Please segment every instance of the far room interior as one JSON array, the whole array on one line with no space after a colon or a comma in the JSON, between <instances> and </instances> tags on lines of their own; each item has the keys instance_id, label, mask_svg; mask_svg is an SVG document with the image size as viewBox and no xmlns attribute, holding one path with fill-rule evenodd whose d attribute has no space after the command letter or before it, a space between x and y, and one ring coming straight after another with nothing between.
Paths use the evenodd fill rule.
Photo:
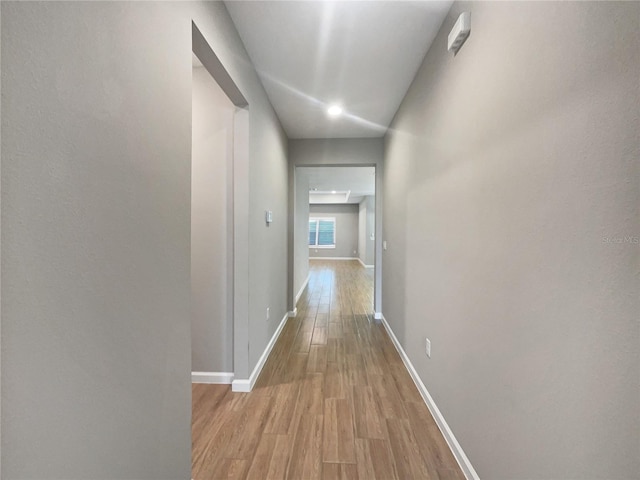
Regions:
<instances>
[{"instance_id":1,"label":"far room interior","mask_svg":"<svg viewBox=\"0 0 640 480\"><path fill-rule=\"evenodd\" d=\"M358 265L372 281L371 290L373 290L373 274L375 266L375 166L349 167L320 167L300 167L296 168L297 204L298 210L296 216L298 223L295 228L300 246L296 260L303 265L320 265L328 262L351 261ZM373 291L371 291L371 304L367 309L373 311ZM305 245L301 246L304 239Z\"/></svg>"}]
</instances>

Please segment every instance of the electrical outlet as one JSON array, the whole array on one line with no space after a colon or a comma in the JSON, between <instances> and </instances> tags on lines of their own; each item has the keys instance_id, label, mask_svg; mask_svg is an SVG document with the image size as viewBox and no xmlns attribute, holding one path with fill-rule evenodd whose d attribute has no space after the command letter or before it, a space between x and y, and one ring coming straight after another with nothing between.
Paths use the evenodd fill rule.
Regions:
<instances>
[{"instance_id":1,"label":"electrical outlet","mask_svg":"<svg viewBox=\"0 0 640 480\"><path fill-rule=\"evenodd\" d=\"M426 349L426 354L430 359L431 357L431 342L427 337L426 339L425 345Z\"/></svg>"},{"instance_id":2,"label":"electrical outlet","mask_svg":"<svg viewBox=\"0 0 640 480\"><path fill-rule=\"evenodd\" d=\"M266 312L266 320L268 321L270 318L270 309L271 308L267 307Z\"/></svg>"}]
</instances>

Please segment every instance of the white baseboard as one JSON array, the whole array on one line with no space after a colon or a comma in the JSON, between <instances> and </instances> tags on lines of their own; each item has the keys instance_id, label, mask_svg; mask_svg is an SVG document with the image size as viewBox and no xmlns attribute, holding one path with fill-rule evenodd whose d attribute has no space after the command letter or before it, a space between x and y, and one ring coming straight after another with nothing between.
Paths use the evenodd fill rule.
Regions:
<instances>
[{"instance_id":1,"label":"white baseboard","mask_svg":"<svg viewBox=\"0 0 640 480\"><path fill-rule=\"evenodd\" d=\"M311 273L309 272L303 284L299 290L295 298L294 305L294 307L296 307L298 302L304 291L307 286L310 279ZM298 309L297 308L293 310L295 311L294 312Z\"/></svg>"},{"instance_id":2,"label":"white baseboard","mask_svg":"<svg viewBox=\"0 0 640 480\"><path fill-rule=\"evenodd\" d=\"M357 257L309 257L310 260L325 260L346 261L350 261L359 260L359 258Z\"/></svg>"},{"instance_id":3,"label":"white baseboard","mask_svg":"<svg viewBox=\"0 0 640 480\"><path fill-rule=\"evenodd\" d=\"M248 379L234 379L232 383L232 392L251 392L277 340L289 317L290 312L287 312L284 316L265 349Z\"/></svg>"},{"instance_id":4,"label":"white baseboard","mask_svg":"<svg viewBox=\"0 0 640 480\"><path fill-rule=\"evenodd\" d=\"M380 312L374 312L374 318L378 320L384 319L383 318L382 313Z\"/></svg>"},{"instance_id":5,"label":"white baseboard","mask_svg":"<svg viewBox=\"0 0 640 480\"><path fill-rule=\"evenodd\" d=\"M234 372L192 372L192 383L205 384L231 384L233 380L234 376Z\"/></svg>"},{"instance_id":6,"label":"white baseboard","mask_svg":"<svg viewBox=\"0 0 640 480\"><path fill-rule=\"evenodd\" d=\"M374 265L369 265L365 264L359 257L357 259L361 265L365 268L374 268Z\"/></svg>"},{"instance_id":7,"label":"white baseboard","mask_svg":"<svg viewBox=\"0 0 640 480\"><path fill-rule=\"evenodd\" d=\"M467 480L480 480L478 475L447 423L421 379L388 323L383 315L380 312L380 318L384 326L422 397L438 426L450 449L457 461Z\"/></svg>"},{"instance_id":8,"label":"white baseboard","mask_svg":"<svg viewBox=\"0 0 640 480\"><path fill-rule=\"evenodd\" d=\"M288 316L289 318L296 317L297 313L297 306L293 311L289 311L288 314Z\"/></svg>"}]
</instances>

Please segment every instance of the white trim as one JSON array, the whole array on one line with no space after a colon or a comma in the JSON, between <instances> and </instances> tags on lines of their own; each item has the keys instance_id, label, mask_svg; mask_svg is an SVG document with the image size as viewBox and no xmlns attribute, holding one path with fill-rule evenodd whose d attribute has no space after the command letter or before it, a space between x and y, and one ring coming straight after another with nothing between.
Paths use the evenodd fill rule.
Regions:
<instances>
[{"instance_id":1,"label":"white trim","mask_svg":"<svg viewBox=\"0 0 640 480\"><path fill-rule=\"evenodd\" d=\"M192 372L191 375L192 383L205 384L231 384L233 380L234 376L234 372Z\"/></svg>"},{"instance_id":2,"label":"white trim","mask_svg":"<svg viewBox=\"0 0 640 480\"><path fill-rule=\"evenodd\" d=\"M288 312L288 316L289 318L296 317L297 315L297 308L294 308L294 310Z\"/></svg>"},{"instance_id":3,"label":"white trim","mask_svg":"<svg viewBox=\"0 0 640 480\"><path fill-rule=\"evenodd\" d=\"M286 312L284 316L265 349L248 379L234 379L232 383L232 392L251 392L277 340L289 317L290 312Z\"/></svg>"},{"instance_id":4,"label":"white trim","mask_svg":"<svg viewBox=\"0 0 640 480\"><path fill-rule=\"evenodd\" d=\"M481 480L444 418L411 362L385 318L384 315L380 314L382 322L394 345L428 408L436 422L451 451L456 459L467 480Z\"/></svg>"},{"instance_id":5,"label":"white trim","mask_svg":"<svg viewBox=\"0 0 640 480\"><path fill-rule=\"evenodd\" d=\"M374 265L368 265L363 262L358 256L357 259L364 268L374 268Z\"/></svg>"},{"instance_id":6,"label":"white trim","mask_svg":"<svg viewBox=\"0 0 640 480\"><path fill-rule=\"evenodd\" d=\"M348 260L352 260L354 261L359 260L358 257L309 257L310 260L337 260L341 261Z\"/></svg>"},{"instance_id":7,"label":"white trim","mask_svg":"<svg viewBox=\"0 0 640 480\"><path fill-rule=\"evenodd\" d=\"M374 319L380 320L383 319L383 316L381 312L374 312Z\"/></svg>"},{"instance_id":8,"label":"white trim","mask_svg":"<svg viewBox=\"0 0 640 480\"><path fill-rule=\"evenodd\" d=\"M297 304L304 291L307 286L310 279L311 273L312 272L309 272L303 284L297 294L295 298L294 305L294 315L293 315L294 317L296 312L297 314Z\"/></svg>"}]
</instances>

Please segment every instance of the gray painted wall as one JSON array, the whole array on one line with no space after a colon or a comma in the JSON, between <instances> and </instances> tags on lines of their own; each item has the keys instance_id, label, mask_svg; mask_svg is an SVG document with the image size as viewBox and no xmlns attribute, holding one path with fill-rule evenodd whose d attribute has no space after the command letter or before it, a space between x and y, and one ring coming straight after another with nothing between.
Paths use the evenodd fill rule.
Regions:
<instances>
[{"instance_id":1,"label":"gray painted wall","mask_svg":"<svg viewBox=\"0 0 640 480\"><path fill-rule=\"evenodd\" d=\"M2 366L2 340L1 331L2 319L1 306L2 302L1 299L2 295L1 280L1 274L0 277L0 419L2 418ZM2 50L1 44L2 34L2 8L0 8L0 53ZM0 421L0 449L1 451L2 439L2 422ZM2 455L0 450L0 478L2 475ZM2 97L0 94L0 119L2 118L2 103L1 99ZM0 178L1 176L2 150L0 147ZM2 133L2 123L0 120L0 145L1 145ZM0 184L0 211L1 209L1 197L2 199L1 190L1 181ZM2 76L0 73L0 93L1 91ZM1 262L1 247L0 249L0 266ZM0 239L1 237L1 224L0 226ZM0 58L1 60L1 53Z\"/></svg>"},{"instance_id":2,"label":"gray painted wall","mask_svg":"<svg viewBox=\"0 0 640 480\"><path fill-rule=\"evenodd\" d=\"M309 253L308 238L309 232L308 228L309 210L309 180L307 175L301 173L295 176L295 193L292 195L295 199L295 218L294 227L295 231L293 244L294 252L294 294L297 296L307 280L309 273Z\"/></svg>"},{"instance_id":3,"label":"gray painted wall","mask_svg":"<svg viewBox=\"0 0 640 480\"><path fill-rule=\"evenodd\" d=\"M233 274L233 201L232 194L234 106L207 70L203 67L193 68L192 127L191 216L191 319L192 371L217 372L233 372L233 300L232 296Z\"/></svg>"},{"instance_id":4,"label":"gray painted wall","mask_svg":"<svg viewBox=\"0 0 640 480\"><path fill-rule=\"evenodd\" d=\"M364 261L365 265L374 265L375 263L375 196L367 196L366 201L366 257Z\"/></svg>"},{"instance_id":5,"label":"gray painted wall","mask_svg":"<svg viewBox=\"0 0 640 480\"><path fill-rule=\"evenodd\" d=\"M287 254L288 204L287 139L265 95L262 99L262 117L250 102L251 134L249 201L249 365L246 379L254 368L278 326L288 312L287 299ZM273 222L269 227L265 224L265 210L273 211ZM234 363L236 378L243 373ZM266 308L270 308L270 319L266 321Z\"/></svg>"},{"instance_id":6,"label":"gray painted wall","mask_svg":"<svg viewBox=\"0 0 640 480\"><path fill-rule=\"evenodd\" d=\"M344 204L326 205L310 205L309 210L309 217L320 218L335 218L336 222L336 248L311 248L307 246L310 257L334 258L339 257L357 258L358 238L358 210L359 208L357 204Z\"/></svg>"},{"instance_id":7,"label":"gray painted wall","mask_svg":"<svg viewBox=\"0 0 640 480\"><path fill-rule=\"evenodd\" d=\"M358 222L358 257L363 263L366 256L365 254L366 250L366 200L364 199L359 203Z\"/></svg>"},{"instance_id":8,"label":"gray painted wall","mask_svg":"<svg viewBox=\"0 0 640 480\"><path fill-rule=\"evenodd\" d=\"M367 196L359 203L358 246L358 256L363 263L368 266L374 265L375 255L375 240L371 238L375 231L375 196Z\"/></svg>"},{"instance_id":9,"label":"gray painted wall","mask_svg":"<svg viewBox=\"0 0 640 480\"><path fill-rule=\"evenodd\" d=\"M1 306L2 302L1 299L2 295L1 280L1 274L0 277L0 419L2 418L2 366L2 340L1 331L2 319ZM0 479L2 475L2 456L1 452L2 438L2 422L0 421ZM0 8L0 53L2 50L1 44L2 34L2 8ZM1 99L2 97L0 94L0 119L2 118L2 103ZM2 150L0 147L0 178L1 176ZM0 145L1 145L2 133L2 123L0 120ZM1 181L0 184L0 211L1 209L1 197L2 199L1 190ZM2 89L1 85L2 81L2 76L0 73L0 93ZM1 247L0 249L0 266L1 262ZM0 226L0 239L1 237L1 224ZM1 52L0 54L0 60L1 58Z\"/></svg>"},{"instance_id":10,"label":"gray painted wall","mask_svg":"<svg viewBox=\"0 0 640 480\"><path fill-rule=\"evenodd\" d=\"M247 255L246 311L253 312L271 303L272 317L284 316L286 292L286 143L284 134L222 2L95 3L91 2L48 3L2 2L2 340L2 479L55 478L167 479L190 478L190 215L191 155L191 22L193 18L250 103L250 117L246 207L248 221L244 249ZM241 374L247 375L278 323L268 323L247 317L243 331L234 332L245 339ZM267 207L274 211L276 221L267 232L262 218Z\"/></svg>"},{"instance_id":11,"label":"gray painted wall","mask_svg":"<svg viewBox=\"0 0 640 480\"><path fill-rule=\"evenodd\" d=\"M348 166L376 166L382 163L384 143L382 138L345 138L340 139L292 139L288 141L290 162L295 166L320 166L324 165L337 166L343 165Z\"/></svg>"},{"instance_id":12,"label":"gray painted wall","mask_svg":"<svg viewBox=\"0 0 640 480\"><path fill-rule=\"evenodd\" d=\"M380 138L348 138L346 139L305 139L289 140L288 145L289 167L289 191L290 191L288 215L289 221L289 249L288 256L289 260L288 277L289 304L293 305L295 293L293 280L295 268L293 245L294 241L294 228L295 182L297 166L365 166L376 166L376 192L382 192L382 181L384 177L383 159L384 155L384 140ZM375 283L374 292L376 312L381 312L381 267L379 264L374 273ZM375 208L377 218L381 219L382 213L382 195L376 195L376 203ZM381 240L375 243L375 252L376 258L380 258L382 249ZM376 239L382 239L382 221L376 225Z\"/></svg>"},{"instance_id":13,"label":"gray painted wall","mask_svg":"<svg viewBox=\"0 0 640 480\"><path fill-rule=\"evenodd\" d=\"M547 479L553 478L634 479L640 470L640 359L639 355L640 185L638 181L640 88L640 4L602 2L455 3L401 106L386 140L384 195L384 238L389 243L383 257L384 314L481 478L494 479ZM446 51L447 36L460 11L471 11L472 33L456 57ZM432 359L424 355L425 336L432 340Z\"/></svg>"}]
</instances>

